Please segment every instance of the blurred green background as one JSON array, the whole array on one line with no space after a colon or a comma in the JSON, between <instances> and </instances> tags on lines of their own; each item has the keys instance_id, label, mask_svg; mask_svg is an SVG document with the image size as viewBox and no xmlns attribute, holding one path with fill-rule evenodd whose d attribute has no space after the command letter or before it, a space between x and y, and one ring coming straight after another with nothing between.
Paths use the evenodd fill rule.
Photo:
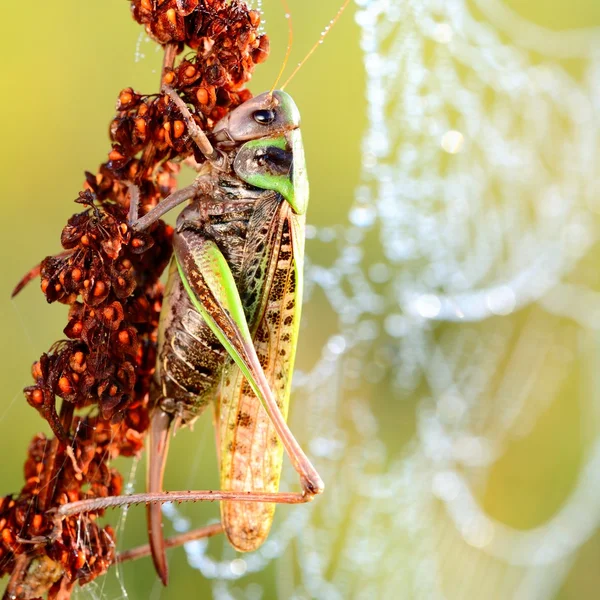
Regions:
<instances>
[{"instance_id":1,"label":"blurred green background","mask_svg":"<svg viewBox=\"0 0 600 600\"><path fill-rule=\"evenodd\" d=\"M46 304L36 284L30 286L14 301L9 300L11 290L23 273L45 256L59 250L60 231L76 207L72 202L82 185L84 170L94 171L109 151L107 131L119 90L129 85L145 93L157 90L161 57L130 16L126 0L106 0L98 3L64 0L51 3L11 3L1 40L4 74L0 103L4 116L1 156L3 191L1 203L4 229L0 242L2 272L0 308L3 336L0 359L3 399L0 405L0 495L20 490L26 446L36 431L48 429L24 400L21 389L30 383L30 365L59 338L66 321L66 307ZM534 529L552 517L575 487L585 457L598 433L593 399L600 389L597 376L600 341L597 330L583 331L548 318L541 308L533 307L471 326L472 334L491 341L497 328L519 330L534 317L541 332L559 337L569 356L556 352L543 359L542 377L514 391L534 399L547 393L542 380L557 370L565 370L558 390L525 434L509 439L478 490L478 498L489 515L517 530ZM361 177L361 143L368 123L364 68L353 4L316 54L287 88L300 107L311 189L310 223L321 228L345 224ZM365 399L377 421L377 437L387 450L379 468L383 472L413 447L418 428L418 403L428 394L422 381L411 394L394 391L394 364L375 383L360 379L353 394ZM124 566L119 577L112 573L81 596L104 598L137 598L229 597L187 564L182 548L170 552L170 588L161 589L148 559ZM218 486L211 421L206 414L191 432L183 430L172 442L166 479L166 489L205 489ZM539 596L522 592L515 598L595 599L600 588L600 535L596 532L561 567L565 572L558 589ZM511 0L504 3L535 24L556 31L571 28L600 26L600 5L594 0L547 1ZM295 36L291 65L301 59L339 8L338 0L302 1L290 1ZM306 310L307 320L300 343L300 369L309 371L334 329L335 314L322 292L315 292ZM454 577L475 582L486 577L486 565L457 541L455 547L445 537L439 579L448 586L440 597L478 598L454 588ZM250 86L256 94L270 87L279 69L288 36L282 6L277 0L263 0L267 31L271 40L271 55L266 64L259 65ZM292 549L280 565L277 560L245 582L245 597L290 598L285 580L307 565ZM341 530L327 531L327 509L318 515L323 536L319 550L329 556L331 573L346 560L345 537L360 536L360 523L342 518ZM405 558L413 553L410 537L385 539L385 527L380 535L391 552L377 576L377 566L369 566L371 576L385 580L394 562L402 572ZM144 510L131 509L118 547L128 548L145 543ZM374 234L361 240L365 266L387 261ZM309 240L307 250L314 262L326 265L335 255L335 246ZM216 505L181 508L199 526L218 516ZM597 250L589 255L579 274L582 280L597 290ZM326 506L342 505L335 472L328 482L328 493L317 501ZM383 587L382 598L417 598L408 587ZM507 358L498 362L496 386L517 367ZM432 334L442 347L458 324L440 326ZM566 59L560 65L573 78L581 77L581 61ZM305 507L280 507L278 520ZM359 597L350 586L339 585L345 593L328 597ZM143 489L143 459L138 468L136 489ZM351 488L361 501L366 479ZM499 409L486 414L485 419L502 419ZM309 425L300 428L299 439L306 442ZM468 370L470 357L464 348L463 369ZM220 541L213 541L210 550L220 554ZM119 467L127 474L132 463L122 462ZM358 568L346 580L361 579ZM558 133L547 144L561 145ZM308 585L302 598L315 597ZM292 419L303 408L295 404ZM391 343L382 335L381 348ZM448 106L448 121L455 117ZM355 435L348 424L347 437ZM119 512L109 516L116 523Z\"/></svg>"}]
</instances>

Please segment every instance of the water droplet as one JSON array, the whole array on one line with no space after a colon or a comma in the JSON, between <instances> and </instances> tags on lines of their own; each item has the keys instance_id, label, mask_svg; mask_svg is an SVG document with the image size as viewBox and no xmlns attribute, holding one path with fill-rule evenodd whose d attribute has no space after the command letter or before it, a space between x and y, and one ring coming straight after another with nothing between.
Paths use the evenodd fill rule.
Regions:
<instances>
[{"instance_id":1,"label":"water droplet","mask_svg":"<svg viewBox=\"0 0 600 600\"><path fill-rule=\"evenodd\" d=\"M475 467L480 467L487 466L494 458L493 453L488 440L479 436L468 435L464 435L455 440L453 447L453 455L456 460L468 466Z\"/></svg>"},{"instance_id":2,"label":"water droplet","mask_svg":"<svg viewBox=\"0 0 600 600\"><path fill-rule=\"evenodd\" d=\"M466 542L470 545L476 548L483 548L489 545L493 540L495 533L495 529L493 523L487 519L481 516L470 519L463 529L462 534Z\"/></svg>"},{"instance_id":3,"label":"water droplet","mask_svg":"<svg viewBox=\"0 0 600 600\"><path fill-rule=\"evenodd\" d=\"M230 569L233 574L237 576L241 576L245 574L247 570L247 564L245 560L241 559L233 559L230 564Z\"/></svg>"},{"instance_id":4,"label":"water droplet","mask_svg":"<svg viewBox=\"0 0 600 600\"><path fill-rule=\"evenodd\" d=\"M335 230L331 227L325 227L320 230L319 234L319 238L322 242L329 243L335 240L337 236Z\"/></svg>"},{"instance_id":5,"label":"water droplet","mask_svg":"<svg viewBox=\"0 0 600 600\"><path fill-rule=\"evenodd\" d=\"M346 342L345 338L341 335L335 335L330 338L327 344L327 348L332 354L339 355L345 351L346 347Z\"/></svg>"},{"instance_id":6,"label":"water droplet","mask_svg":"<svg viewBox=\"0 0 600 600\"><path fill-rule=\"evenodd\" d=\"M498 315L508 315L514 311L516 304L516 297L514 292L509 286L501 286L489 292L486 298L486 304L491 313Z\"/></svg>"},{"instance_id":7,"label":"water droplet","mask_svg":"<svg viewBox=\"0 0 600 600\"><path fill-rule=\"evenodd\" d=\"M458 424L461 420L467 411L467 405L463 399L451 393L448 393L441 396L437 402L436 413L441 422L452 424Z\"/></svg>"},{"instance_id":8,"label":"water droplet","mask_svg":"<svg viewBox=\"0 0 600 600\"><path fill-rule=\"evenodd\" d=\"M432 490L434 495L446 501L451 501L456 499L460 495L461 484L457 475L451 471L443 471L435 474L432 481Z\"/></svg>"},{"instance_id":9,"label":"water droplet","mask_svg":"<svg viewBox=\"0 0 600 600\"><path fill-rule=\"evenodd\" d=\"M392 314L387 316L384 323L384 327L387 333L392 337L398 338L403 337L407 333L408 329L408 325L406 319L403 315L399 314Z\"/></svg>"},{"instance_id":10,"label":"water droplet","mask_svg":"<svg viewBox=\"0 0 600 600\"><path fill-rule=\"evenodd\" d=\"M433 319L437 317L441 310L441 301L437 296L430 294L424 294L417 299L415 303L415 308L418 314L427 319Z\"/></svg>"},{"instance_id":11,"label":"water droplet","mask_svg":"<svg viewBox=\"0 0 600 600\"><path fill-rule=\"evenodd\" d=\"M450 154L455 154L459 153L462 149L464 144L464 137L462 133L458 131L454 130L450 130L445 133L442 137L441 141L441 145L442 149Z\"/></svg>"},{"instance_id":12,"label":"water droplet","mask_svg":"<svg viewBox=\"0 0 600 600\"><path fill-rule=\"evenodd\" d=\"M349 212L349 219L352 224L359 227L369 227L374 223L377 215L376 209L372 206L356 206Z\"/></svg>"},{"instance_id":13,"label":"water droplet","mask_svg":"<svg viewBox=\"0 0 600 600\"><path fill-rule=\"evenodd\" d=\"M384 283L388 281L390 277L390 270L388 266L384 263L377 263L370 266L368 271L369 277L374 283Z\"/></svg>"},{"instance_id":14,"label":"water droplet","mask_svg":"<svg viewBox=\"0 0 600 600\"><path fill-rule=\"evenodd\" d=\"M436 25L434 31L433 36L436 41L440 43L446 44L453 40L454 32L450 25L446 23L440 23Z\"/></svg>"}]
</instances>

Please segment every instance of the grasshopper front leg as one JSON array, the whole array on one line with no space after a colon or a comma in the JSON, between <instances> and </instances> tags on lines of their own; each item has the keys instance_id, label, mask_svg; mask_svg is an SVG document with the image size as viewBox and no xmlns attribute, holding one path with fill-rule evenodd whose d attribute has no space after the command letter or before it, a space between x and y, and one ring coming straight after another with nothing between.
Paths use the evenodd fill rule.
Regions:
<instances>
[{"instance_id":1,"label":"grasshopper front leg","mask_svg":"<svg viewBox=\"0 0 600 600\"><path fill-rule=\"evenodd\" d=\"M172 193L146 214L139 218L139 188L134 184L129 184L130 198L130 206L128 219L130 227L136 231L142 231L156 222L173 209L201 194L210 194L214 184L209 176L205 176L199 175L191 184Z\"/></svg>"}]
</instances>

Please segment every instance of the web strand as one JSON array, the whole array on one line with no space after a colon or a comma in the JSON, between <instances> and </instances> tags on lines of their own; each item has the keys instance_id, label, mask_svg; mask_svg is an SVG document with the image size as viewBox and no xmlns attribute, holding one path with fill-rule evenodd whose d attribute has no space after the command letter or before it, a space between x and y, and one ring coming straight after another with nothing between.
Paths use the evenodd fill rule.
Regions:
<instances>
[{"instance_id":1,"label":"web strand","mask_svg":"<svg viewBox=\"0 0 600 600\"><path fill-rule=\"evenodd\" d=\"M277 77L270 90L271 95L272 94L280 80L287 66L293 43L293 28L291 12L288 4L287 0L281 0L285 11L285 18L287 19L288 27L288 39L286 51L280 70Z\"/></svg>"}]
</instances>

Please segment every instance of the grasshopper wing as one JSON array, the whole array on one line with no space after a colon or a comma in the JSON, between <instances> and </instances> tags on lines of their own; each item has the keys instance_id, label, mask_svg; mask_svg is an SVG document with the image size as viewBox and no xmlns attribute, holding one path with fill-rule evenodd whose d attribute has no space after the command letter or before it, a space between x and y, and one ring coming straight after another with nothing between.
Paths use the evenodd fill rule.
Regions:
<instances>
[{"instance_id":1,"label":"grasshopper wing","mask_svg":"<svg viewBox=\"0 0 600 600\"><path fill-rule=\"evenodd\" d=\"M269 223L250 224L249 232L256 232L256 236L249 235L242 271L244 305L250 320L253 344L269 386L276 398L277 405L283 417L287 417L299 324L302 292L302 255L301 240L303 216L295 215L288 203L278 203L277 211ZM274 425L236 364L231 364L224 370L218 395L217 416L218 445L220 449L221 477L221 488L239 492L252 491L278 492L281 471L283 448ZM251 551L260 546L268 535L276 505L228 501L221 504L222 523L227 536L234 547L241 551Z\"/></svg>"}]
</instances>

